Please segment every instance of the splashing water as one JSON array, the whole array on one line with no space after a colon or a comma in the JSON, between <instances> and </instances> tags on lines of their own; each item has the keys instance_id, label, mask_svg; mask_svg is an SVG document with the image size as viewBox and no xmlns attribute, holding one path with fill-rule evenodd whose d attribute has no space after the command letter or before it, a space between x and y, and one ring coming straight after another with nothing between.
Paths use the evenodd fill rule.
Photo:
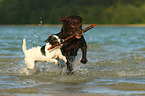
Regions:
<instances>
[{"instance_id":1,"label":"splashing water","mask_svg":"<svg viewBox=\"0 0 145 96\"><path fill-rule=\"evenodd\" d=\"M79 50L78 55L73 63L74 74L70 76L66 75L66 68L65 64L56 66L53 63L39 62L36 63L36 74L32 70L30 76L27 76L24 71L24 67L26 67L24 60L24 55L22 49L22 40L24 37L27 41L27 49L38 46L42 46L46 43L42 42L47 38L49 34L54 34L59 32L61 28L59 27L44 27L40 26L36 27L22 26L0 26L0 34L1 32L0 39L1 43L0 44L0 66L1 64L0 71L0 95L31 95L29 94L38 95L52 95L56 94L63 95L120 95L144 95L145 93L145 48L145 42L144 38L145 34L145 27L97 27L92 29L86 33L84 35L88 46L88 50L87 54L88 64L80 64L81 54L81 50ZM41 24L42 17L40 21Z\"/></svg>"}]
</instances>

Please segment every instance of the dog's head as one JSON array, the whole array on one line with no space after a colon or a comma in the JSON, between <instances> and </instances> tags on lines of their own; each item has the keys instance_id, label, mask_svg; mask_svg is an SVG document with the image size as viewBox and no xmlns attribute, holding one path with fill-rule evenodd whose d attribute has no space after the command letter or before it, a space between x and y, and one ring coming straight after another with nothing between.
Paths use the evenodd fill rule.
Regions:
<instances>
[{"instance_id":1,"label":"dog's head","mask_svg":"<svg viewBox=\"0 0 145 96\"><path fill-rule=\"evenodd\" d=\"M57 43L58 46L62 46L63 45L62 42L63 44L63 39L60 39L57 35L53 35L51 34L49 35L47 40L45 40L45 42L50 43L52 45L56 45Z\"/></svg>"},{"instance_id":2,"label":"dog's head","mask_svg":"<svg viewBox=\"0 0 145 96\"><path fill-rule=\"evenodd\" d=\"M82 23L82 18L79 16L75 15L71 15L72 16L65 17L61 17L59 20L59 21L63 21L63 25L62 30L65 31L68 36L73 35L75 34L76 36L76 38L81 38L82 34L83 36Z\"/></svg>"}]
</instances>

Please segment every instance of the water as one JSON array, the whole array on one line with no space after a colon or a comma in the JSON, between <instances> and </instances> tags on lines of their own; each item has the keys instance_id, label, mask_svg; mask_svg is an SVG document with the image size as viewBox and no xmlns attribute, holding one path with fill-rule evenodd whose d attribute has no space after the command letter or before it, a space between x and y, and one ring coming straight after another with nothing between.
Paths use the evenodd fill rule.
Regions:
<instances>
[{"instance_id":1,"label":"water","mask_svg":"<svg viewBox=\"0 0 145 96\"><path fill-rule=\"evenodd\" d=\"M24 55L21 48L22 44L22 39L25 38L27 42L27 49L36 46L42 46L46 43L44 41L48 36L50 34L58 33L62 27L51 26L53 27L31 26L0 26L0 86L0 95L51 95L111 95L145 95L145 27L96 27L90 30L84 34L86 41L88 45L88 51L87 55L88 59L88 64L84 65L79 62L81 58L81 50L79 50L78 55L75 60L73 65L74 67L75 73L71 76L66 75L65 70L66 72L66 67L62 68L51 63L41 62L36 63L37 73L33 74L27 77L23 69L26 66L24 62Z\"/></svg>"}]
</instances>

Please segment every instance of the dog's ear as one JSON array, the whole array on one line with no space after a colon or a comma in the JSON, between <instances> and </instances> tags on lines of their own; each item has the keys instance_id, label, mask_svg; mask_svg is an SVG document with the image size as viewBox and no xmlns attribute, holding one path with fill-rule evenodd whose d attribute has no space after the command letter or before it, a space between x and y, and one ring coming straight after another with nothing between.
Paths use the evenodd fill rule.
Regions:
<instances>
[{"instance_id":1,"label":"dog's ear","mask_svg":"<svg viewBox=\"0 0 145 96\"><path fill-rule=\"evenodd\" d=\"M46 40L43 42L49 42L52 36L52 34L50 34Z\"/></svg>"},{"instance_id":2,"label":"dog's ear","mask_svg":"<svg viewBox=\"0 0 145 96\"><path fill-rule=\"evenodd\" d=\"M67 17L61 17L61 18L57 20L59 21L66 21L67 19Z\"/></svg>"}]
</instances>

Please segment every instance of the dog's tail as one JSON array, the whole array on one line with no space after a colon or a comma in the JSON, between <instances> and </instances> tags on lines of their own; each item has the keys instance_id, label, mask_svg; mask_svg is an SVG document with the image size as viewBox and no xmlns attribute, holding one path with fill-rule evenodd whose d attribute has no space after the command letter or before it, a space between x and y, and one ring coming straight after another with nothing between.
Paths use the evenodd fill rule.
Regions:
<instances>
[{"instance_id":1,"label":"dog's tail","mask_svg":"<svg viewBox=\"0 0 145 96\"><path fill-rule=\"evenodd\" d=\"M26 41L27 40L23 39L23 43L22 48L24 53L25 53L27 49L26 48Z\"/></svg>"}]
</instances>

